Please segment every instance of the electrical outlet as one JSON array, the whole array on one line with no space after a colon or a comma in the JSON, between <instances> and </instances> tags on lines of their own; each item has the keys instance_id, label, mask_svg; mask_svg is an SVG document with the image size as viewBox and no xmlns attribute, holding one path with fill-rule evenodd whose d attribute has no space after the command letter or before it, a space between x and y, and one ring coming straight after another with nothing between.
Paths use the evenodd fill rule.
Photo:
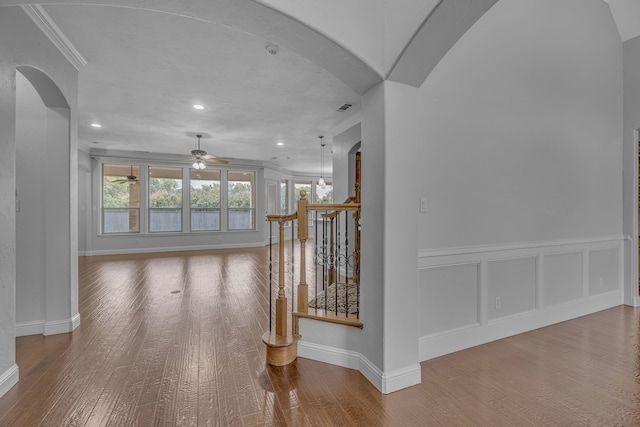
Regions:
<instances>
[{"instance_id":1,"label":"electrical outlet","mask_svg":"<svg viewBox=\"0 0 640 427\"><path fill-rule=\"evenodd\" d=\"M427 199L425 198L421 198L420 201L420 212L422 213L426 213L428 208L427 203Z\"/></svg>"},{"instance_id":2,"label":"electrical outlet","mask_svg":"<svg viewBox=\"0 0 640 427\"><path fill-rule=\"evenodd\" d=\"M495 309L500 309L501 307L501 300L500 296L497 296L495 299Z\"/></svg>"}]
</instances>

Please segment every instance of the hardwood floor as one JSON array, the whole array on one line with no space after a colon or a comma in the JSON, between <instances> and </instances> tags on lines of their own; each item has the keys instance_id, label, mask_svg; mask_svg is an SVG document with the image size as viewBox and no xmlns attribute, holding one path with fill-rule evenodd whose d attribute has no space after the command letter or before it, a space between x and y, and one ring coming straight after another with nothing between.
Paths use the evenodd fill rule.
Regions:
<instances>
[{"instance_id":1,"label":"hardwood floor","mask_svg":"<svg viewBox=\"0 0 640 427\"><path fill-rule=\"evenodd\" d=\"M0 400L0 426L214 426L312 425L325 426L591 426L640 426L640 310L622 306L422 363L422 384L387 395L380 394L359 372L301 358L288 367L265 367L265 348L259 337L268 329L267 249L260 248L229 251L208 251L80 258L80 298L81 326L71 334L17 338L17 357L21 381Z\"/></svg>"}]
</instances>

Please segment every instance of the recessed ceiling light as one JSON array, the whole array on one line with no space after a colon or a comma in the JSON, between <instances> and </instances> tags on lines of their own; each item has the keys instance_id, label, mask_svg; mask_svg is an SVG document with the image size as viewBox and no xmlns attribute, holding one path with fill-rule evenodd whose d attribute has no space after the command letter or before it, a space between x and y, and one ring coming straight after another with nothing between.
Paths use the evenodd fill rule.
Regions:
<instances>
[{"instance_id":1,"label":"recessed ceiling light","mask_svg":"<svg viewBox=\"0 0 640 427\"><path fill-rule=\"evenodd\" d=\"M204 108L204 106L200 104L195 104L194 103L193 108L199 110L203 110Z\"/></svg>"},{"instance_id":2,"label":"recessed ceiling light","mask_svg":"<svg viewBox=\"0 0 640 427\"><path fill-rule=\"evenodd\" d=\"M95 123L91 123L90 126L96 128L101 128L102 126L101 124Z\"/></svg>"},{"instance_id":3,"label":"recessed ceiling light","mask_svg":"<svg viewBox=\"0 0 640 427\"><path fill-rule=\"evenodd\" d=\"M277 142L277 144L275 145L280 146L284 146L284 142Z\"/></svg>"}]
</instances>

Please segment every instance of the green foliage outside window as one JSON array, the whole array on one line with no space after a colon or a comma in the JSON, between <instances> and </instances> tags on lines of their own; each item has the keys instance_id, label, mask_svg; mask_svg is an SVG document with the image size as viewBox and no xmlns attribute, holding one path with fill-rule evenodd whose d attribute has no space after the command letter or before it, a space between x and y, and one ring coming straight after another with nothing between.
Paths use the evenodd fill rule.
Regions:
<instances>
[{"instance_id":1,"label":"green foliage outside window","mask_svg":"<svg viewBox=\"0 0 640 427\"><path fill-rule=\"evenodd\" d=\"M120 208L132 206L130 195L130 184L117 183L113 181L118 179L122 179L122 177L114 176L105 176L103 182L103 208Z\"/></svg>"},{"instance_id":2,"label":"green foliage outside window","mask_svg":"<svg viewBox=\"0 0 640 427\"><path fill-rule=\"evenodd\" d=\"M191 207L196 208L207 208L220 207L220 184L218 182L214 184L204 184L197 188L191 187Z\"/></svg>"},{"instance_id":3,"label":"green foliage outside window","mask_svg":"<svg viewBox=\"0 0 640 427\"><path fill-rule=\"evenodd\" d=\"M228 207L233 208L252 208L252 200L251 182L242 182L230 181L228 185Z\"/></svg>"},{"instance_id":4,"label":"green foliage outside window","mask_svg":"<svg viewBox=\"0 0 640 427\"><path fill-rule=\"evenodd\" d=\"M182 205L182 195L181 180L169 178L149 178L149 206L152 208L180 208Z\"/></svg>"}]
</instances>

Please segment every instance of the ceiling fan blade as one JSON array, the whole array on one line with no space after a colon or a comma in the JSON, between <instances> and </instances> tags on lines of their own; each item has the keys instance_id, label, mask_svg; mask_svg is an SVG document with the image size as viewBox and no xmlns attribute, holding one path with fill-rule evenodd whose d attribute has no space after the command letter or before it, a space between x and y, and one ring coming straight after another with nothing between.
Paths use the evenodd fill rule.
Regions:
<instances>
[{"instance_id":1,"label":"ceiling fan blade","mask_svg":"<svg viewBox=\"0 0 640 427\"><path fill-rule=\"evenodd\" d=\"M213 156L209 156L205 159L209 162L223 164L228 164L228 162L227 160L219 159Z\"/></svg>"}]
</instances>

